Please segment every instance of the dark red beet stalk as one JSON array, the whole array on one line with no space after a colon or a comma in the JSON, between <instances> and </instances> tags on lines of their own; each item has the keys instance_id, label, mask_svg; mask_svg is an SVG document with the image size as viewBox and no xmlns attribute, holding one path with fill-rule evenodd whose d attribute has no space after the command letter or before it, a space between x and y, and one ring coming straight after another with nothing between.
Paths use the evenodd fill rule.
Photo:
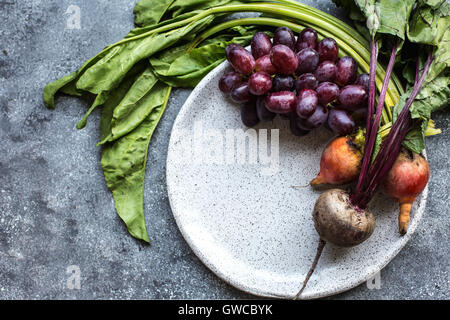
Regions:
<instances>
[{"instance_id":1,"label":"dark red beet stalk","mask_svg":"<svg viewBox=\"0 0 450 320\"><path fill-rule=\"evenodd\" d=\"M369 135L370 133L372 121L372 116L374 111L375 97L375 81L377 61L377 56L378 52L377 43L373 38L371 44L371 56L370 60L369 79L369 87L368 106L368 110L366 126L366 135Z\"/></svg>"},{"instance_id":2,"label":"dark red beet stalk","mask_svg":"<svg viewBox=\"0 0 450 320\"><path fill-rule=\"evenodd\" d=\"M352 203L363 209L366 208L378 187L389 172L400 153L403 141L410 128L411 119L410 118L409 109L415 99L421 88L425 79L431 64L433 60L432 51L430 51L422 74L419 78L416 74L416 79L419 79L415 83L411 94L385 140L381 145L380 150L375 159L366 176L362 177L363 185L359 192L354 192L351 198Z\"/></svg>"},{"instance_id":3,"label":"dark red beet stalk","mask_svg":"<svg viewBox=\"0 0 450 320\"><path fill-rule=\"evenodd\" d=\"M388 66L386 70L385 75L376 110L376 116L372 124L372 113L374 112L369 110L367 117L366 140L364 150L364 155L362 164L361 171L355 191L356 194L360 192L365 178L369 169L370 164L378 130L379 124L381 117L384 103L389 83L392 73L395 62L395 60L397 49L396 43L393 47L391 55ZM371 90L375 91L375 77L371 75L371 80L370 82ZM373 100L368 104L372 103L372 107L374 102ZM371 73L372 71L372 62L371 64Z\"/></svg>"}]
</instances>

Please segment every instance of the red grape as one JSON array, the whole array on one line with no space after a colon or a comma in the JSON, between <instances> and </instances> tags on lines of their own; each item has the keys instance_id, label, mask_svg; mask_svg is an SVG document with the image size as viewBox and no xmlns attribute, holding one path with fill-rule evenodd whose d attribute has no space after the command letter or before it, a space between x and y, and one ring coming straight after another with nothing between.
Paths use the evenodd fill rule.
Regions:
<instances>
[{"instance_id":1,"label":"red grape","mask_svg":"<svg viewBox=\"0 0 450 320\"><path fill-rule=\"evenodd\" d=\"M231 51L235 49L236 48L241 47L240 45L235 43L231 43L231 44L227 46L225 50L226 54L226 58L229 60L230 55Z\"/></svg>"},{"instance_id":2,"label":"red grape","mask_svg":"<svg viewBox=\"0 0 450 320\"><path fill-rule=\"evenodd\" d=\"M292 30L287 27L280 27L276 29L274 33L273 44L276 45L280 44L288 46L291 50L294 50L295 42L295 37L292 31Z\"/></svg>"},{"instance_id":3,"label":"red grape","mask_svg":"<svg viewBox=\"0 0 450 320\"><path fill-rule=\"evenodd\" d=\"M265 102L266 108L270 111L276 113L282 114L286 114L294 111L297 98L293 92L289 91L283 91L279 92L275 92L271 93L266 97Z\"/></svg>"},{"instance_id":4,"label":"red grape","mask_svg":"<svg viewBox=\"0 0 450 320\"><path fill-rule=\"evenodd\" d=\"M253 98L249 90L248 85L247 83L242 83L238 85L231 91L231 98L234 102L239 103L245 103L250 102Z\"/></svg>"},{"instance_id":5,"label":"red grape","mask_svg":"<svg viewBox=\"0 0 450 320\"><path fill-rule=\"evenodd\" d=\"M264 55L256 60L255 67L255 71L263 71L271 75L275 74L276 73L276 69L275 68L272 64L270 57L270 55Z\"/></svg>"},{"instance_id":6,"label":"red grape","mask_svg":"<svg viewBox=\"0 0 450 320\"><path fill-rule=\"evenodd\" d=\"M369 92L369 88L370 78L369 74L365 73L359 75L354 84L358 85L362 85L366 90L368 92Z\"/></svg>"},{"instance_id":7,"label":"red grape","mask_svg":"<svg viewBox=\"0 0 450 320\"><path fill-rule=\"evenodd\" d=\"M254 95L263 95L272 89L272 83L271 76L267 73L262 71L252 74L248 81L248 87L250 92Z\"/></svg>"},{"instance_id":8,"label":"red grape","mask_svg":"<svg viewBox=\"0 0 450 320\"><path fill-rule=\"evenodd\" d=\"M319 63L319 56L317 52L313 49L309 48L305 48L300 51L296 54L298 60L298 64L297 73L298 74L313 72L317 67Z\"/></svg>"},{"instance_id":9,"label":"red grape","mask_svg":"<svg viewBox=\"0 0 450 320\"><path fill-rule=\"evenodd\" d=\"M320 41L317 47L318 55L319 53L320 62L328 60L334 62L337 60L338 56L339 49L337 44L335 40L331 38L325 38L321 41Z\"/></svg>"},{"instance_id":10,"label":"red grape","mask_svg":"<svg viewBox=\"0 0 450 320\"><path fill-rule=\"evenodd\" d=\"M272 90L275 92L282 91L288 91L293 90L295 82L294 78L292 76L286 75L281 75L279 74L274 77L272 82L273 82Z\"/></svg>"},{"instance_id":11,"label":"red grape","mask_svg":"<svg viewBox=\"0 0 450 320\"><path fill-rule=\"evenodd\" d=\"M318 105L318 97L317 93L313 90L309 89L302 89L298 94L296 106L296 112L299 117L305 119L311 116L315 111Z\"/></svg>"},{"instance_id":12,"label":"red grape","mask_svg":"<svg viewBox=\"0 0 450 320\"><path fill-rule=\"evenodd\" d=\"M236 72L228 72L227 74L223 75L219 81L219 89L224 93L229 94L235 86L236 86L242 82L241 75Z\"/></svg>"},{"instance_id":13,"label":"red grape","mask_svg":"<svg viewBox=\"0 0 450 320\"><path fill-rule=\"evenodd\" d=\"M310 117L305 120L304 121L305 127L308 127L312 129L317 128L318 128L327 122L328 116L328 109L322 105L318 105L314 112Z\"/></svg>"},{"instance_id":14,"label":"red grape","mask_svg":"<svg viewBox=\"0 0 450 320\"><path fill-rule=\"evenodd\" d=\"M350 111L353 111L363 106L367 99L367 93L363 86L359 85L348 85L341 89L339 94L338 101L340 107Z\"/></svg>"},{"instance_id":15,"label":"red grape","mask_svg":"<svg viewBox=\"0 0 450 320\"><path fill-rule=\"evenodd\" d=\"M256 109L259 120L266 122L271 121L275 118L276 114L268 110L265 105L265 97L263 96L258 96L257 98L256 105Z\"/></svg>"},{"instance_id":16,"label":"red grape","mask_svg":"<svg viewBox=\"0 0 450 320\"><path fill-rule=\"evenodd\" d=\"M331 130L337 134L341 135L345 135L350 134L354 130L355 124L353 120L350 115L346 111L337 109L333 109L329 111L328 121L328 125Z\"/></svg>"},{"instance_id":17,"label":"red grape","mask_svg":"<svg viewBox=\"0 0 450 320\"><path fill-rule=\"evenodd\" d=\"M337 65L336 63L337 69L335 82L341 86L345 86L345 85L353 83L355 81L357 73L357 69L358 67L356 61L351 57L347 56L338 60Z\"/></svg>"},{"instance_id":18,"label":"red grape","mask_svg":"<svg viewBox=\"0 0 450 320\"><path fill-rule=\"evenodd\" d=\"M241 119L244 125L248 127L252 127L258 124L259 120L256 109L256 106L254 102L250 102L252 103L248 103L241 105L241 110L240 108L241 114Z\"/></svg>"},{"instance_id":19,"label":"red grape","mask_svg":"<svg viewBox=\"0 0 450 320\"><path fill-rule=\"evenodd\" d=\"M294 52L288 47L279 43L278 45L273 46L272 50L270 55L272 64L274 65L278 72L289 75L295 72L298 66L298 60Z\"/></svg>"},{"instance_id":20,"label":"red grape","mask_svg":"<svg viewBox=\"0 0 450 320\"><path fill-rule=\"evenodd\" d=\"M227 51L227 58L230 63L236 71L244 75L248 75L252 73L254 69L255 65L255 60L251 54L246 49L239 45L235 45Z\"/></svg>"},{"instance_id":21,"label":"red grape","mask_svg":"<svg viewBox=\"0 0 450 320\"><path fill-rule=\"evenodd\" d=\"M318 95L319 101L321 104L326 105L334 101L338 98L340 91L339 87L335 83L329 82L322 82L316 89L316 91Z\"/></svg>"},{"instance_id":22,"label":"red grape","mask_svg":"<svg viewBox=\"0 0 450 320\"><path fill-rule=\"evenodd\" d=\"M270 37L266 34L263 32L258 32L253 36L251 44L251 50L252 54L255 59L259 59L261 57L269 54L272 47L272 43Z\"/></svg>"},{"instance_id":23,"label":"red grape","mask_svg":"<svg viewBox=\"0 0 450 320\"><path fill-rule=\"evenodd\" d=\"M301 75L300 75L296 81L296 88L297 92L299 92L303 89L311 89L315 90L318 86L318 82L315 76L311 73L305 73Z\"/></svg>"},{"instance_id":24,"label":"red grape","mask_svg":"<svg viewBox=\"0 0 450 320\"><path fill-rule=\"evenodd\" d=\"M305 28L299 35L296 44L296 51L299 51L306 48L316 49L317 47L317 32L314 30L310 28Z\"/></svg>"},{"instance_id":25,"label":"red grape","mask_svg":"<svg viewBox=\"0 0 450 320\"><path fill-rule=\"evenodd\" d=\"M290 124L290 130L293 135L299 137L307 135L310 131L310 129L305 129L300 127L298 121L300 119L296 118L298 117L292 116L289 118Z\"/></svg>"},{"instance_id":26,"label":"red grape","mask_svg":"<svg viewBox=\"0 0 450 320\"><path fill-rule=\"evenodd\" d=\"M320 82L324 82L328 81L331 82L335 80L337 68L335 64L331 61L322 61L324 62L320 63L316 70L314 74L318 81Z\"/></svg>"}]
</instances>

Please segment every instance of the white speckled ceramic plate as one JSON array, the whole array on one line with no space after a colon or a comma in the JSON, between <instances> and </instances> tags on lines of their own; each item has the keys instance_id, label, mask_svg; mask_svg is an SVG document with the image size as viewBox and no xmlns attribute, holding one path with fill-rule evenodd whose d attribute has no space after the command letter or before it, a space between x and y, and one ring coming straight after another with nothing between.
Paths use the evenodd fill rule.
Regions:
<instances>
[{"instance_id":1,"label":"white speckled ceramic plate","mask_svg":"<svg viewBox=\"0 0 450 320\"><path fill-rule=\"evenodd\" d=\"M191 94L182 108L174 124L169 145L167 161L167 183L169 199L176 222L184 238L203 263L223 280L240 289L259 296L283 298L292 298L298 291L314 257L317 246L318 236L313 226L312 209L320 192L308 187L296 189L292 186L304 186L317 174L322 150L332 136L326 129L319 129L302 138L295 137L290 134L287 122L277 117L273 123L262 123L249 133L264 134L264 129L279 129L279 167L272 170L273 175L268 175L268 164L258 157L256 164L248 159L238 162L226 147L227 130L246 129L241 122L239 107L222 95L217 86L219 78L229 67L226 61L204 78ZM358 247L350 248L340 248L330 245L326 246L315 272L302 296L305 299L324 297L350 289L371 278L387 264L402 248L410 238L424 213L428 188L414 204L408 235L400 237L397 230L397 205L391 200L379 194L373 201L371 208L376 217L377 225L372 237ZM260 136L259 146L264 148L267 140Z\"/></svg>"}]
</instances>

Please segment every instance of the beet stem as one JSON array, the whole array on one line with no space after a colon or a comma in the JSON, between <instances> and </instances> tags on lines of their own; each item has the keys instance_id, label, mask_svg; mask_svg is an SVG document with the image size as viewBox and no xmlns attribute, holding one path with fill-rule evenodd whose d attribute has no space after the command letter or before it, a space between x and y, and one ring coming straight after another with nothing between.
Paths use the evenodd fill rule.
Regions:
<instances>
[{"instance_id":1,"label":"beet stem","mask_svg":"<svg viewBox=\"0 0 450 320\"><path fill-rule=\"evenodd\" d=\"M395 43L393 47L389 62L385 74L385 76L380 94L377 105L375 118L372 125L368 120L366 131L366 135L364 152L363 161L360 174L358 181L357 186L354 193L357 194L360 192L366 177L370 164L378 130L379 125L381 118L382 112L387 91L389 83L392 73L395 62L396 55L397 51L397 44Z\"/></svg>"},{"instance_id":2,"label":"beet stem","mask_svg":"<svg viewBox=\"0 0 450 320\"><path fill-rule=\"evenodd\" d=\"M378 52L377 43L373 37L371 43L371 56L370 60L369 79L369 92L368 111L366 123L366 135L370 134L372 119L373 114L374 110L375 98L375 81L377 61L377 56Z\"/></svg>"},{"instance_id":3,"label":"beet stem","mask_svg":"<svg viewBox=\"0 0 450 320\"><path fill-rule=\"evenodd\" d=\"M299 292L298 292L294 298L294 300L297 300L300 296L304 290L317 265L326 243L324 240L320 239L318 245L315 258L310 269L307 274L303 283L303 285Z\"/></svg>"},{"instance_id":4,"label":"beet stem","mask_svg":"<svg viewBox=\"0 0 450 320\"><path fill-rule=\"evenodd\" d=\"M411 118L410 120L409 109L419 92L425 79L433 59L432 51L430 51L422 74L420 78L416 75L417 80L415 83L411 94L385 140L381 145L380 150L368 172L367 176L364 178L365 182L364 187L352 195L351 200L353 204L362 209L366 208L368 204L374 195L377 188L391 169L401 150L403 141L410 128ZM419 67L415 70L419 71Z\"/></svg>"}]
</instances>

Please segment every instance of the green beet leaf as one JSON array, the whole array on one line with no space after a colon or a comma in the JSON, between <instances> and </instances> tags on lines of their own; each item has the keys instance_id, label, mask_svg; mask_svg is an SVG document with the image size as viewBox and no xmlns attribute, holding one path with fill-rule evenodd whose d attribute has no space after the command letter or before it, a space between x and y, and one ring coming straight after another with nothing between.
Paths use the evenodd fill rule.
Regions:
<instances>
[{"instance_id":1,"label":"green beet leaf","mask_svg":"<svg viewBox=\"0 0 450 320\"><path fill-rule=\"evenodd\" d=\"M232 43L236 43L244 46L249 45L255 31L254 28L235 27L229 30L227 34L223 34L203 42L200 47L191 49L189 44L180 46L166 50L157 55L151 56L150 62L158 78L168 84L174 87L195 87L205 75L225 60L225 47Z\"/></svg>"},{"instance_id":2,"label":"green beet leaf","mask_svg":"<svg viewBox=\"0 0 450 320\"><path fill-rule=\"evenodd\" d=\"M136 4L134 8L135 20L135 25L151 25L156 24L159 22L170 6L175 0L141 0Z\"/></svg>"},{"instance_id":3,"label":"green beet leaf","mask_svg":"<svg viewBox=\"0 0 450 320\"><path fill-rule=\"evenodd\" d=\"M102 157L101 164L105 177L106 182L113 195L115 202L115 206L118 214L125 223L129 232L133 237L149 242L149 239L145 223L144 208L144 190L145 172L148 148L153 133L162 116L167 104L171 88L164 84L165 94L165 98L162 104L152 109L149 115L141 122L139 126L124 136L111 143L105 144L102 148ZM105 136L110 129L108 123L113 116L116 100L109 105L105 105L102 111L102 134Z\"/></svg>"},{"instance_id":4,"label":"green beet leaf","mask_svg":"<svg viewBox=\"0 0 450 320\"><path fill-rule=\"evenodd\" d=\"M168 47L173 45L188 35L199 31L213 21L213 16L208 16L203 19L191 23L184 27L179 28L166 33L152 35L135 40L131 40L116 46L109 51L109 53L94 65L84 72L77 82L77 88L90 92L94 94L98 94L104 91L109 91L117 87L127 72L138 62Z\"/></svg>"},{"instance_id":5,"label":"green beet leaf","mask_svg":"<svg viewBox=\"0 0 450 320\"><path fill-rule=\"evenodd\" d=\"M110 131L99 144L100 145L116 140L132 131L142 123L154 109L160 106L164 103L167 87L164 83L160 83L148 66L137 79L125 96L114 110L110 125Z\"/></svg>"}]
</instances>

